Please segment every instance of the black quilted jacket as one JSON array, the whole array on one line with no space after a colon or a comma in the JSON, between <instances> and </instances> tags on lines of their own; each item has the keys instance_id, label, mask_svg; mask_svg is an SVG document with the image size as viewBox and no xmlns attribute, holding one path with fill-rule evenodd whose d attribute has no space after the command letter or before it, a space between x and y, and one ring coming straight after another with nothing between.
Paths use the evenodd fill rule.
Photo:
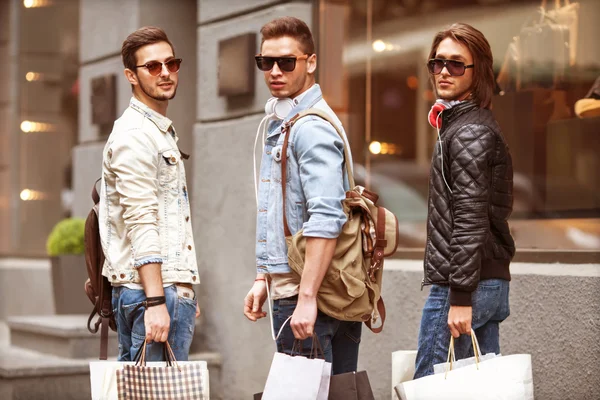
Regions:
<instances>
[{"instance_id":1,"label":"black quilted jacket","mask_svg":"<svg viewBox=\"0 0 600 400\"><path fill-rule=\"evenodd\" d=\"M425 275L423 284L437 284L450 285L450 305L471 305L471 294L477 287L480 280L498 278L510 280L509 264L515 252L514 242L507 221L512 211L513 197L513 172L511 155L498 126L490 110L480 108L466 101L442 113L441 145L437 142L432 160L429 185L427 236L424 265Z\"/></svg>"}]
</instances>

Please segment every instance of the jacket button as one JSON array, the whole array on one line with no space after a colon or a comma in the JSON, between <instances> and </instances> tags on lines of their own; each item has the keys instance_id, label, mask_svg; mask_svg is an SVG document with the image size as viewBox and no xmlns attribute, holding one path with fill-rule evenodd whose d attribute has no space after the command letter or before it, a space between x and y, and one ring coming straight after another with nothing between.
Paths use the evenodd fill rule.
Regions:
<instances>
[{"instance_id":1,"label":"jacket button","mask_svg":"<svg viewBox=\"0 0 600 400\"><path fill-rule=\"evenodd\" d=\"M123 274L120 274L120 278L123 279L125 278L125 274L121 273Z\"/></svg>"},{"instance_id":2,"label":"jacket button","mask_svg":"<svg viewBox=\"0 0 600 400\"><path fill-rule=\"evenodd\" d=\"M188 245L188 250L191 250L192 248L192 246L190 245Z\"/></svg>"},{"instance_id":3,"label":"jacket button","mask_svg":"<svg viewBox=\"0 0 600 400\"><path fill-rule=\"evenodd\" d=\"M197 280L197 277L195 276L193 276L192 280L195 281Z\"/></svg>"},{"instance_id":4,"label":"jacket button","mask_svg":"<svg viewBox=\"0 0 600 400\"><path fill-rule=\"evenodd\" d=\"M116 275L112 275L112 279L114 280L118 278L117 277Z\"/></svg>"},{"instance_id":5,"label":"jacket button","mask_svg":"<svg viewBox=\"0 0 600 400\"><path fill-rule=\"evenodd\" d=\"M189 216L186 216L185 220L187 221L185 222L188 222L190 218Z\"/></svg>"},{"instance_id":6,"label":"jacket button","mask_svg":"<svg viewBox=\"0 0 600 400\"><path fill-rule=\"evenodd\" d=\"M175 157L171 157L170 160L173 164L174 163L176 162L176 158Z\"/></svg>"}]
</instances>

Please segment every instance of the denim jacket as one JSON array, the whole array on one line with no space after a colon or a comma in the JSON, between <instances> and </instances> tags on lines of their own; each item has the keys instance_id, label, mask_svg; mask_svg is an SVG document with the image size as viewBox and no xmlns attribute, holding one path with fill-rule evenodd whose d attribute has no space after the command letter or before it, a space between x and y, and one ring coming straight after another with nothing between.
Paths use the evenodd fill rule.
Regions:
<instances>
[{"instance_id":1,"label":"denim jacket","mask_svg":"<svg viewBox=\"0 0 600 400\"><path fill-rule=\"evenodd\" d=\"M292 235L304 228L303 235L307 237L330 238L338 237L347 218L343 211L342 202L349 187L345 169L352 166L352 160L344 160L344 143L332 125L317 116L307 116L297 121L289 134L286 186L286 214L289 227ZM343 132L342 124L323 98L319 85L315 84L302 97L300 101L283 121L275 121L268 125L268 132L264 146L260 170L257 218L256 245L256 264L258 273L284 273L291 272L288 262L283 220L281 154L284 138L281 131L282 125L299 112L311 108L318 108L329 114ZM344 132L344 142L348 142Z\"/></svg>"},{"instance_id":2,"label":"denim jacket","mask_svg":"<svg viewBox=\"0 0 600 400\"><path fill-rule=\"evenodd\" d=\"M101 197L99 207L99 220L101 241L106 259L102 273L114 284L141 283L137 268L148 263L162 263L162 278L164 283L200 283L199 278L191 223L189 202L184 165L176 143L178 139L170 120L155 112L133 97L129 106L115 123L103 152Z\"/></svg>"}]
</instances>

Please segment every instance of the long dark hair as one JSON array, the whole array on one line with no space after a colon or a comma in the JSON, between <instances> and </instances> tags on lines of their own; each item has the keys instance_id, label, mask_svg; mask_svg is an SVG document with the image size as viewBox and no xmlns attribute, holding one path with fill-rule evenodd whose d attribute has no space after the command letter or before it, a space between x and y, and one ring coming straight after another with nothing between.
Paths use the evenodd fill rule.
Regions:
<instances>
[{"instance_id":1,"label":"long dark hair","mask_svg":"<svg viewBox=\"0 0 600 400\"><path fill-rule=\"evenodd\" d=\"M493 57L489 43L485 37L480 31L469 25L464 23L455 23L446 29L439 32L435 35L429 55L429 59L435 58L437 49L441 41L447 38L451 38L467 47L471 53L474 65L473 70L473 80L471 88L471 100L481 108L491 109L492 98L495 86L495 81L493 69ZM435 82L432 75L432 82L435 90Z\"/></svg>"}]
</instances>

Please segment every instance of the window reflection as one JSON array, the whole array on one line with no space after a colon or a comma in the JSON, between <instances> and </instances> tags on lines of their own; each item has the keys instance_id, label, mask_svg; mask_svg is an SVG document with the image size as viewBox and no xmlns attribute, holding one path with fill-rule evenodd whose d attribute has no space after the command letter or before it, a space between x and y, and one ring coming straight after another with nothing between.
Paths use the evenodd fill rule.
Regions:
<instances>
[{"instance_id":1,"label":"window reflection","mask_svg":"<svg viewBox=\"0 0 600 400\"><path fill-rule=\"evenodd\" d=\"M515 202L511 226L518 248L535 248L597 250L600 246L600 142L596 138L600 127L600 82L596 100L593 87L600 74L600 56L595 38L600 37L600 29L594 16L600 15L600 1L554 2L497 0L477 1L473 0L415 1L389 0L319 0L319 34L320 78L327 100L335 99L335 111L342 116L349 136L354 157L357 182L365 184L378 193L384 205L396 214L401 224L402 247L424 247L429 167L435 135L426 120L427 111L435 99L429 83L425 62L434 33L454 22L466 22L481 30L491 43L498 86L492 108L511 149L515 171L514 180Z\"/></svg>"}]
</instances>

